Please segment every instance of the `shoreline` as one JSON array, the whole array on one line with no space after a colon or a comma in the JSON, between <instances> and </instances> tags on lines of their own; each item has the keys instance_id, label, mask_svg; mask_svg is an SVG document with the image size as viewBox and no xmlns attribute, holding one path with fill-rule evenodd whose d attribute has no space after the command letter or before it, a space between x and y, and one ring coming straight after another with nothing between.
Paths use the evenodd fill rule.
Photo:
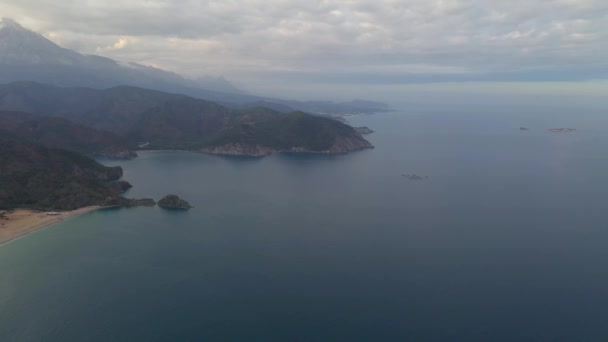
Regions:
<instances>
[{"instance_id":1,"label":"shoreline","mask_svg":"<svg viewBox=\"0 0 608 342\"><path fill-rule=\"evenodd\" d=\"M0 218L0 245L11 241L37 231L51 226L57 223L95 211L108 207L100 206L88 206L76 210L61 212L60 215L47 215L47 211L39 211L28 209L15 209L10 212L4 211L5 218Z\"/></svg>"}]
</instances>

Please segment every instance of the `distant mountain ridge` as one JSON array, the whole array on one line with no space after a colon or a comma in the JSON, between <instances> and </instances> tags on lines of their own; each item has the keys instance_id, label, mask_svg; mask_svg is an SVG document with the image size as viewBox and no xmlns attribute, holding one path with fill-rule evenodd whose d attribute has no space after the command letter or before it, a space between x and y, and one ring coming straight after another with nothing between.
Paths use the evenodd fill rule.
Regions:
<instances>
[{"instance_id":1,"label":"distant mountain ridge","mask_svg":"<svg viewBox=\"0 0 608 342\"><path fill-rule=\"evenodd\" d=\"M48 117L59 117L89 128L116 134L132 146L140 143L149 149L169 149L196 150L210 153L263 156L276 152L344 153L374 147L353 128L335 120L297 112L287 114L264 108L244 109L238 110L225 107L215 103L187 96L127 86L123 86L102 90L81 87L65 88L29 82L20 82L0 86L0 110L28 112Z\"/></svg>"},{"instance_id":2,"label":"distant mountain ridge","mask_svg":"<svg viewBox=\"0 0 608 342\"><path fill-rule=\"evenodd\" d=\"M322 101L304 101L284 100L246 94L222 77L204 77L193 81L171 72L130 62L119 62L108 58L92 55L83 55L71 50L60 47L43 36L23 27L13 20L5 18L0 23L0 83L7 83L23 81L31 81L67 87L85 87L102 89L125 85L133 86L173 93L183 94L219 103L232 108L255 108L260 103L268 103L269 107L287 112L297 110L314 113L335 114L380 112L388 110L387 106L380 103L370 106L369 102L365 104L358 102L338 103Z\"/></svg>"}]
</instances>

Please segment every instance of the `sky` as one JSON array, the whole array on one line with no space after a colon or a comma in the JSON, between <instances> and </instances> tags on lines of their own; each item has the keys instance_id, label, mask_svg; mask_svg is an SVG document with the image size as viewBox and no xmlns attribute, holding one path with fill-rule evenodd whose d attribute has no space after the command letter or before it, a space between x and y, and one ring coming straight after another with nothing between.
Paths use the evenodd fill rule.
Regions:
<instances>
[{"instance_id":1,"label":"sky","mask_svg":"<svg viewBox=\"0 0 608 342\"><path fill-rule=\"evenodd\" d=\"M513 85L531 83L558 94L568 90L595 91L589 84L596 84L608 90L608 0L515 0L505 1L483 0L234 0L210 1L182 0L132 0L123 2L102 0L0 0L0 16L13 18L25 26L44 35L60 45L87 54L96 54L123 61L131 61L172 71L193 78L205 75L222 75L252 93L285 95L296 92L310 96L321 96L331 90L341 89L344 96L355 96L381 92L387 89L431 89L468 84L483 89L519 89Z\"/></svg>"}]
</instances>

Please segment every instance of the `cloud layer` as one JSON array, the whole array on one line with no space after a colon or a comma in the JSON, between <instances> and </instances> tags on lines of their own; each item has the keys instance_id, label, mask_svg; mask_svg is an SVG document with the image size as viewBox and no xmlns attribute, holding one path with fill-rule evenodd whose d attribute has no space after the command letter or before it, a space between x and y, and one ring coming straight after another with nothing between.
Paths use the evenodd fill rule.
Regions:
<instances>
[{"instance_id":1,"label":"cloud layer","mask_svg":"<svg viewBox=\"0 0 608 342\"><path fill-rule=\"evenodd\" d=\"M376 83L381 84L446 81L474 81L583 80L608 78L608 4L606 0L526 0L498 1L476 0L240 0L204 1L136 0L122 3L103 1L8 0L0 4L0 15L13 18L64 46L85 53L100 54L112 58L162 67L189 76L208 74L223 74L246 83L261 80L338 83Z\"/></svg>"}]
</instances>

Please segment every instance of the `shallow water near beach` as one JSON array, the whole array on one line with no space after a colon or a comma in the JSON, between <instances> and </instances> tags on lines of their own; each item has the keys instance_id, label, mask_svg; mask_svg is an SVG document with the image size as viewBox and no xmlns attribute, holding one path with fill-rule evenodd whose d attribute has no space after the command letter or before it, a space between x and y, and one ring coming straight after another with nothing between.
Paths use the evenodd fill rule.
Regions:
<instances>
[{"instance_id":1,"label":"shallow water near beach","mask_svg":"<svg viewBox=\"0 0 608 342\"><path fill-rule=\"evenodd\" d=\"M0 246L0 341L316 340L364 340L485 341L558 340L595 341L608 339L608 271L607 180L608 120L595 111L571 113L541 110L488 112L484 111L449 112L397 112L348 118L356 126L368 126L377 132L367 137L377 149L337 156L284 154L263 158L231 158L184 152L144 152L135 160L103 163L124 166L124 178L135 186L126 196L159 198L174 192L196 207L188 211L169 211L158 208L106 209L80 216ZM547 133L552 127L575 127L574 133ZM423 180L410 180L402 174L418 174Z\"/></svg>"}]
</instances>

